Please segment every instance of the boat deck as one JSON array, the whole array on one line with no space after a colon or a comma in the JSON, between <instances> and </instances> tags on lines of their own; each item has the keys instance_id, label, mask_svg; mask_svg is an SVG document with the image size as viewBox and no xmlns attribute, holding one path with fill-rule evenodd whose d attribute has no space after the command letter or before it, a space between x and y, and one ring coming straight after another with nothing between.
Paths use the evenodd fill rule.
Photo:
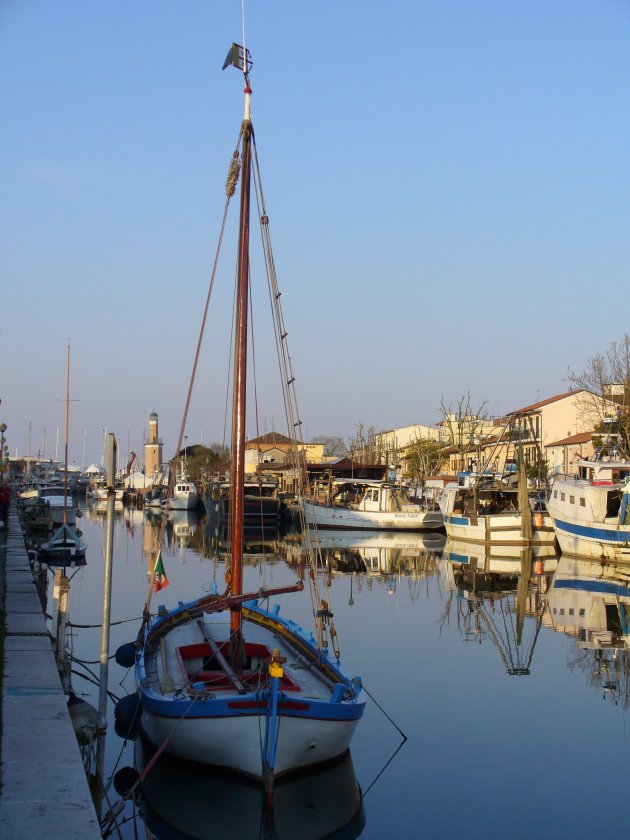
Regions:
<instances>
[{"instance_id":1,"label":"boat deck","mask_svg":"<svg viewBox=\"0 0 630 840\"><path fill-rule=\"evenodd\" d=\"M194 620L175 628L159 641L159 645L145 661L147 678L154 688L164 695L180 692L196 693L202 690L218 695L254 693L266 685L266 664L275 649L285 660L281 689L296 697L300 695L327 700L334 686L297 651L279 634L250 622L243 624L248 667L237 674L232 673L229 664L223 668L219 659L228 655L229 619L206 616L205 619ZM215 654L208 639L219 649L219 657Z\"/></svg>"}]
</instances>

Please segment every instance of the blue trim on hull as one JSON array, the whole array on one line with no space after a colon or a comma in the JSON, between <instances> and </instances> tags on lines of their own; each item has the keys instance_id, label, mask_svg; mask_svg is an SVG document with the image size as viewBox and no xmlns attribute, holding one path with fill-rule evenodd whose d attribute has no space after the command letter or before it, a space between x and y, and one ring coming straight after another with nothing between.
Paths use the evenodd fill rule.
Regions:
<instances>
[{"instance_id":1,"label":"blue trim on hull","mask_svg":"<svg viewBox=\"0 0 630 840\"><path fill-rule=\"evenodd\" d=\"M156 717L191 720L265 716L268 691L261 692L254 698L236 694L223 698L202 697L198 700L186 698L176 700L150 696L151 692L143 691L142 696L142 707ZM294 696L283 695L279 703L279 716L285 717L344 722L358 720L362 717L365 706L365 700L361 698L354 701L343 701L339 703L302 698L298 695ZM230 703L241 703L248 702L261 704L252 708L230 708ZM283 707L283 700L288 704L300 704L308 707L304 709L294 709ZM199 713L188 712L191 706L199 708Z\"/></svg>"},{"instance_id":2,"label":"blue trim on hull","mask_svg":"<svg viewBox=\"0 0 630 840\"><path fill-rule=\"evenodd\" d=\"M583 591L614 595L622 597L630 597L630 587L610 582L598 581L587 581L579 579L570 580L554 580L553 589L579 590Z\"/></svg>"},{"instance_id":3,"label":"blue trim on hull","mask_svg":"<svg viewBox=\"0 0 630 840\"><path fill-rule=\"evenodd\" d=\"M630 546L630 530L617 530L617 526L610 526L610 530L604 527L596 527L585 525L581 525L554 518L554 524L555 528L569 535L586 539L595 542L600 542L614 544L621 544Z\"/></svg>"}]
</instances>

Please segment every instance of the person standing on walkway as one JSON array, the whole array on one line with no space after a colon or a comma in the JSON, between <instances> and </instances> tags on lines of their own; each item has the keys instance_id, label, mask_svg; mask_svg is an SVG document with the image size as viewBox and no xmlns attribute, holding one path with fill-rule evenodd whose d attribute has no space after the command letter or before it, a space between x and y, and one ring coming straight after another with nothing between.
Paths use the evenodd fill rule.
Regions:
<instances>
[{"instance_id":1,"label":"person standing on walkway","mask_svg":"<svg viewBox=\"0 0 630 840\"><path fill-rule=\"evenodd\" d=\"M2 523L2 527L7 527L9 507L11 492L8 484L4 483L0 488L0 520Z\"/></svg>"}]
</instances>

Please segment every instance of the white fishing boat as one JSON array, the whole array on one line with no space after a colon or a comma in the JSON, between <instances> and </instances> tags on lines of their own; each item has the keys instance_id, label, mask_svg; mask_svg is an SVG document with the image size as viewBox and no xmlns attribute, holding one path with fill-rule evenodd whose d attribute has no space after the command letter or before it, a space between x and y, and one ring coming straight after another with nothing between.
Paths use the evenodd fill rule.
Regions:
<instances>
[{"instance_id":1,"label":"white fishing boat","mask_svg":"<svg viewBox=\"0 0 630 840\"><path fill-rule=\"evenodd\" d=\"M585 459L578 461L578 475L556 475L553 480L547 506L553 521L556 536L563 554L617 561L630 561L630 461L599 454L594 460Z\"/></svg>"},{"instance_id":2,"label":"white fishing boat","mask_svg":"<svg viewBox=\"0 0 630 840\"><path fill-rule=\"evenodd\" d=\"M242 69L245 85L245 114L225 185L229 202L240 176L240 217L233 368L232 455L230 512L231 554L225 594L208 594L169 610L163 607L150 619L151 587L144 613L146 618L133 656L141 713L141 729L151 742L176 757L230 769L262 781L268 798L272 796L275 777L343 756L366 706L360 678L348 676L341 668L337 638L327 600L320 596L318 565L311 548L307 563L315 632L310 633L291 620L280 616L280 604L264 609L259 601L305 588L301 580L291 585L248 593L243 592L244 499L246 435L247 349L250 269L249 250L250 186L254 179L258 197L262 198L255 140L250 113L249 52L234 44L225 63ZM290 364L269 237L268 216L262 199L263 240L283 386L288 427L299 431L293 378L287 374ZM158 554L154 574L155 588L162 588L164 571Z\"/></svg>"},{"instance_id":3,"label":"white fishing boat","mask_svg":"<svg viewBox=\"0 0 630 840\"><path fill-rule=\"evenodd\" d=\"M196 509L199 503L199 497L195 485L189 479L184 471L180 470L175 481L172 494L168 504L169 510L192 510Z\"/></svg>"},{"instance_id":4,"label":"white fishing boat","mask_svg":"<svg viewBox=\"0 0 630 840\"><path fill-rule=\"evenodd\" d=\"M56 527L65 524L75 525L77 516L77 506L74 502L71 495L61 486L52 485L54 486L44 486L39 489L39 498L44 499L49 504L53 527Z\"/></svg>"},{"instance_id":5,"label":"white fishing boat","mask_svg":"<svg viewBox=\"0 0 630 840\"><path fill-rule=\"evenodd\" d=\"M444 525L448 537L454 540L499 546L518 546L539 545L553 547L555 538L552 521L545 505L544 494L538 491L529 492L523 466L521 461L518 485L495 478L472 477L467 473L459 473L457 484L447 485L440 494L439 503L444 519Z\"/></svg>"},{"instance_id":6,"label":"white fishing boat","mask_svg":"<svg viewBox=\"0 0 630 840\"><path fill-rule=\"evenodd\" d=\"M308 524L311 528L323 529L388 530L404 530L411 531L434 530L444 527L443 515L439 510L427 510L422 505L410 502L408 488L396 484L373 480L343 480L339 479L332 482L329 498L325 503L309 499L305 499L305 511Z\"/></svg>"}]
</instances>

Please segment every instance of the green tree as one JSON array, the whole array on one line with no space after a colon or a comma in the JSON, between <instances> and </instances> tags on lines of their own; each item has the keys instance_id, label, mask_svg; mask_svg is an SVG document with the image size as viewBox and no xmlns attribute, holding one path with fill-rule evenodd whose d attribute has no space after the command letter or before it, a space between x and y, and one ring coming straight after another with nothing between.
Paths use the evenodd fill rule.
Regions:
<instances>
[{"instance_id":1,"label":"green tree","mask_svg":"<svg viewBox=\"0 0 630 840\"><path fill-rule=\"evenodd\" d=\"M196 483L201 483L214 473L224 473L229 469L230 461L230 453L228 449L220 444L214 443L208 447L196 444L185 447L173 461L175 467L180 459L185 459L188 474L191 480Z\"/></svg>"}]
</instances>

